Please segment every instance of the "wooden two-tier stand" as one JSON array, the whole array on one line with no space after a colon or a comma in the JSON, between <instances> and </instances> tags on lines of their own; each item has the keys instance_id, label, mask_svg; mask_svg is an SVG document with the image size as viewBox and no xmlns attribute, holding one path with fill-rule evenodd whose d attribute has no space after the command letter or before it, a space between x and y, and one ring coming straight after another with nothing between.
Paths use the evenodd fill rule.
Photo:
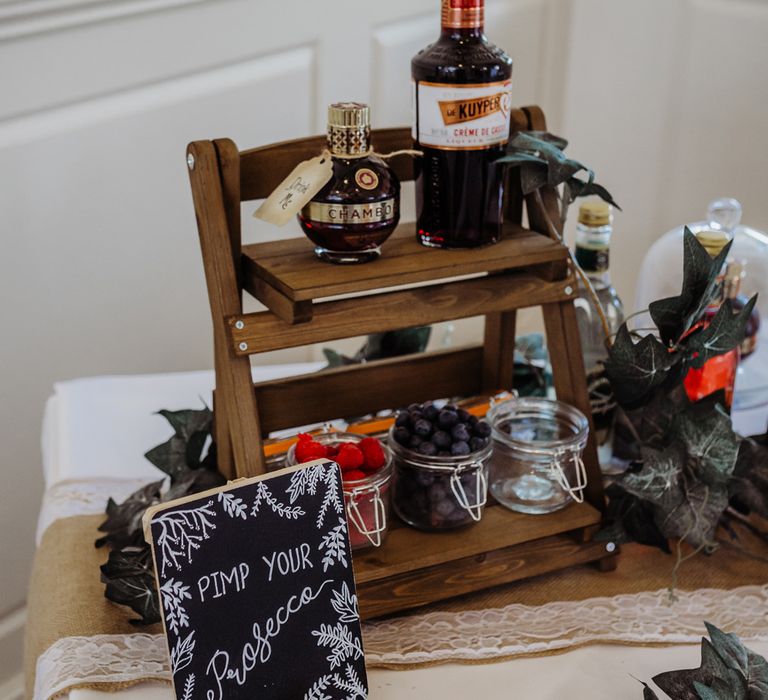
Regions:
<instances>
[{"instance_id":1,"label":"wooden two-tier stand","mask_svg":"<svg viewBox=\"0 0 768 700\"><path fill-rule=\"evenodd\" d=\"M241 202L265 198L299 161L319 154L325 139L318 136L240 152L231 140L197 141L189 145L187 157L213 321L216 371L215 433L220 469L230 478L258 475L264 471L263 438L274 430L381 410L439 397L470 396L512 387L516 309L541 306L558 398L590 414L585 375L573 303L576 287L565 247L545 234L553 219L560 226L553 190L524 201L514 171L508 184L504 238L498 245L460 252L430 249L416 243L414 224L403 224L384 246L380 260L358 266L336 266L317 260L307 239L293 239L241 246ZM605 501L594 441L590 440L585 457L589 481L585 501L548 516L517 515L498 505L490 505L480 523L458 531L428 534L394 523L383 547L356 555L354 565L362 615L371 618L581 563L596 562L605 570L614 567L615 548L591 540L600 523ZM264 352L479 315L485 316L485 338L482 346L408 356L253 385L249 356ZM380 153L412 147L409 129L375 130L372 141ZM513 111L513 130L545 128L542 111L534 107ZM243 313L242 292L247 291L269 309L258 313ZM413 164L405 157L392 161L402 181L413 180ZM530 229L521 226L525 203Z\"/></svg>"}]
</instances>

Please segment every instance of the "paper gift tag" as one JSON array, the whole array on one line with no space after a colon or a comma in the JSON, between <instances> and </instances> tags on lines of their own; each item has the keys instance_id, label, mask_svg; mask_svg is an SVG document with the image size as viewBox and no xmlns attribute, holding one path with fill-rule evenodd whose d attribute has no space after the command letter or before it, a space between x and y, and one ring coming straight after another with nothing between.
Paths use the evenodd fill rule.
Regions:
<instances>
[{"instance_id":1,"label":"paper gift tag","mask_svg":"<svg viewBox=\"0 0 768 700\"><path fill-rule=\"evenodd\" d=\"M326 150L317 157L299 163L254 213L254 217L282 226L298 214L301 209L314 197L331 178L333 173L333 165L330 153Z\"/></svg>"},{"instance_id":2,"label":"paper gift tag","mask_svg":"<svg viewBox=\"0 0 768 700\"><path fill-rule=\"evenodd\" d=\"M364 700L367 696L367 681L340 472L336 463L321 460L253 479L241 480L217 489L150 508L144 518L145 536L151 542L177 700L275 700L312 698Z\"/></svg>"}]
</instances>

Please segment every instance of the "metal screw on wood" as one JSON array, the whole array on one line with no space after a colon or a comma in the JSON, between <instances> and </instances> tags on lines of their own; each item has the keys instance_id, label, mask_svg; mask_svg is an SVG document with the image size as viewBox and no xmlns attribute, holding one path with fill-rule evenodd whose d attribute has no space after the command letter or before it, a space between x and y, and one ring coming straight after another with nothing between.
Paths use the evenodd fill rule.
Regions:
<instances>
[{"instance_id":1,"label":"metal screw on wood","mask_svg":"<svg viewBox=\"0 0 768 700\"><path fill-rule=\"evenodd\" d=\"M195 159L193 154L189 153L187 156L187 160L188 168L191 170L193 170L195 166Z\"/></svg>"},{"instance_id":2,"label":"metal screw on wood","mask_svg":"<svg viewBox=\"0 0 768 700\"><path fill-rule=\"evenodd\" d=\"M616 544L612 542L608 542L605 547L607 552L611 553L615 552L616 548Z\"/></svg>"},{"instance_id":3,"label":"metal screw on wood","mask_svg":"<svg viewBox=\"0 0 768 700\"><path fill-rule=\"evenodd\" d=\"M241 342L238 347L240 351L246 351L248 348L248 344L245 342Z\"/></svg>"},{"instance_id":4,"label":"metal screw on wood","mask_svg":"<svg viewBox=\"0 0 768 700\"><path fill-rule=\"evenodd\" d=\"M569 285L564 289L565 294L570 295L573 293L573 288Z\"/></svg>"},{"instance_id":5,"label":"metal screw on wood","mask_svg":"<svg viewBox=\"0 0 768 700\"><path fill-rule=\"evenodd\" d=\"M237 322L236 320L235 327L236 329L240 330L244 329L245 324L244 323L242 320L238 320Z\"/></svg>"}]
</instances>

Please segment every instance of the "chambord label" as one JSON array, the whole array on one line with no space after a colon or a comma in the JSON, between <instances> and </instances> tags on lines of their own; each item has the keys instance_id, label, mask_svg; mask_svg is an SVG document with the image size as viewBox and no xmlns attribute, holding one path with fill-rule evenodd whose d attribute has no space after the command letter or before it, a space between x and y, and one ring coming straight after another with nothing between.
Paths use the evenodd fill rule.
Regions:
<instances>
[{"instance_id":1,"label":"chambord label","mask_svg":"<svg viewBox=\"0 0 768 700\"><path fill-rule=\"evenodd\" d=\"M509 137L511 102L511 80L496 83L465 85L450 85L425 82L414 83L414 108L416 113L414 135L420 145L447 150L464 150L483 149L506 143Z\"/></svg>"},{"instance_id":2,"label":"chambord label","mask_svg":"<svg viewBox=\"0 0 768 700\"><path fill-rule=\"evenodd\" d=\"M321 223L332 224L358 224L380 223L390 221L396 217L396 202L394 197L376 202L350 205L350 204L321 203L312 201L303 209L302 214L305 220Z\"/></svg>"}]
</instances>

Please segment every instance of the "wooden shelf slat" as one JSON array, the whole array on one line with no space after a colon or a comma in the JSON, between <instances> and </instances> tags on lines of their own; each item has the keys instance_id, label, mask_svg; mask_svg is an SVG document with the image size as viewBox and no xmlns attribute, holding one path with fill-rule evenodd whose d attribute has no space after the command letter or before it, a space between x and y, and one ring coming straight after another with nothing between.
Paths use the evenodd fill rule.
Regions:
<instances>
[{"instance_id":1,"label":"wooden shelf slat","mask_svg":"<svg viewBox=\"0 0 768 700\"><path fill-rule=\"evenodd\" d=\"M462 349L438 351L330 369L320 372L255 384L257 401L262 417L260 426L262 435L292 427L368 413L427 400L437 396L472 396L481 393L480 376L476 369L482 361L483 349L479 346Z\"/></svg>"},{"instance_id":2,"label":"wooden shelf slat","mask_svg":"<svg viewBox=\"0 0 768 700\"><path fill-rule=\"evenodd\" d=\"M545 281L531 274L510 272L496 275L368 296L364 300L356 298L322 302L313 306L313 320L309 323L292 325L268 311L227 318L234 354L241 356L344 338L417 326L505 311L511 308L523 308L574 299L576 284L572 278L553 282Z\"/></svg>"},{"instance_id":3,"label":"wooden shelf slat","mask_svg":"<svg viewBox=\"0 0 768 700\"><path fill-rule=\"evenodd\" d=\"M519 269L552 263L561 263L568 258L568 249L544 236L513 224L505 224L503 239L495 245L466 250L447 250L424 247L416 240L414 223L404 223L384 245L382 257L371 263L356 265L332 265L315 258L312 244L302 237L244 246L242 258L244 285L247 289L256 288L255 279L261 278L292 301L311 300L396 286L423 283L463 275Z\"/></svg>"},{"instance_id":4,"label":"wooden shelf slat","mask_svg":"<svg viewBox=\"0 0 768 700\"><path fill-rule=\"evenodd\" d=\"M486 553L495 550L572 531L599 523L601 518L599 511L587 503L578 504L574 503L564 509L550 514L533 516L511 511L500 505L494 505L487 508L480 522L465 528L436 532L426 532L407 527L401 527L391 530L383 546L363 553L355 558L355 574L358 584L393 576Z\"/></svg>"}]
</instances>

